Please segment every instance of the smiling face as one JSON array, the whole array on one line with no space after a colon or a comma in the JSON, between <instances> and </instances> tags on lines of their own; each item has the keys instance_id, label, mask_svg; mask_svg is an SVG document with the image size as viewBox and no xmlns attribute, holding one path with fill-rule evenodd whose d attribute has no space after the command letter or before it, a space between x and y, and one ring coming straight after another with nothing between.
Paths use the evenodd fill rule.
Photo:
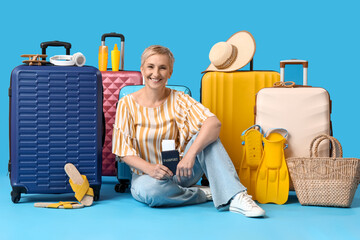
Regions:
<instances>
[{"instance_id":1,"label":"smiling face","mask_svg":"<svg viewBox=\"0 0 360 240\"><path fill-rule=\"evenodd\" d=\"M171 77L172 71L170 65L170 61L168 56L164 54L155 54L150 56L145 60L145 61L141 67L141 72L145 80L145 85L151 88L154 88L165 87L168 79Z\"/></svg>"}]
</instances>

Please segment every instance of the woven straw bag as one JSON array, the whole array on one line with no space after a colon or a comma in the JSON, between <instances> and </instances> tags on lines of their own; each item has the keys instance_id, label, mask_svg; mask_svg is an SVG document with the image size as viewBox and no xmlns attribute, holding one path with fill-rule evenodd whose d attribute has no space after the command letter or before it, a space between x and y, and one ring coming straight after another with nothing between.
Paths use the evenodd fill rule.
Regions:
<instances>
[{"instance_id":1,"label":"woven straw bag","mask_svg":"<svg viewBox=\"0 0 360 240\"><path fill-rule=\"evenodd\" d=\"M310 157L293 157L286 159L289 171L294 184L296 194L301 205L333 206L334 207L350 207L356 191L360 178L360 160L355 158L343 158L343 154L341 145L337 139L328 135L323 134L314 138L310 145ZM330 140L332 147L332 153L331 157L318 157L318 145L325 139Z\"/></svg>"}]
</instances>

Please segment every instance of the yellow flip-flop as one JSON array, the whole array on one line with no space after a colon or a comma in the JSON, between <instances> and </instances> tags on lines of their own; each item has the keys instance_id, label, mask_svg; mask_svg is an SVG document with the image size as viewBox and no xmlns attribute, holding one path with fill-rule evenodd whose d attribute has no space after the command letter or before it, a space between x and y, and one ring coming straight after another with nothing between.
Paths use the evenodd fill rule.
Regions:
<instances>
[{"instance_id":1,"label":"yellow flip-flop","mask_svg":"<svg viewBox=\"0 0 360 240\"><path fill-rule=\"evenodd\" d=\"M69 177L69 182L72 189L75 193L75 198L82 204L86 206L91 206L93 202L94 196L94 192L92 188L91 188L87 179L85 175L81 175L80 173L74 165L70 163L67 163L64 168L66 173Z\"/></svg>"},{"instance_id":2,"label":"yellow flip-flop","mask_svg":"<svg viewBox=\"0 0 360 240\"><path fill-rule=\"evenodd\" d=\"M52 208L69 209L74 209L83 208L84 206L84 205L77 202L65 202L59 201L61 202L55 203L39 202L34 204L35 207L44 208Z\"/></svg>"}]
</instances>

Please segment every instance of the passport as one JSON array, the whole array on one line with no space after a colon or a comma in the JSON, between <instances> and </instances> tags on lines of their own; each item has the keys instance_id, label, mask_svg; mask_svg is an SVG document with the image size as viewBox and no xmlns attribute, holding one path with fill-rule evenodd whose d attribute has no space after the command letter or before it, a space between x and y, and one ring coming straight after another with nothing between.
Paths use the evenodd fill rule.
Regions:
<instances>
[{"instance_id":1,"label":"passport","mask_svg":"<svg viewBox=\"0 0 360 240\"><path fill-rule=\"evenodd\" d=\"M163 151L161 152L162 158L162 163L172 171L174 175L176 175L176 171L177 165L179 162L180 161L179 156L179 152L176 150L171 150L169 151Z\"/></svg>"}]
</instances>

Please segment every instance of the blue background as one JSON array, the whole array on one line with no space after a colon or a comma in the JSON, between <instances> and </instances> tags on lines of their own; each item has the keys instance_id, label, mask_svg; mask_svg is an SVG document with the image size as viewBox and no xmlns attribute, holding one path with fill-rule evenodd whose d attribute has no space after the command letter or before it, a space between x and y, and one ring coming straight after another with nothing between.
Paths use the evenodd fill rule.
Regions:
<instances>
[{"instance_id":1,"label":"blue background","mask_svg":"<svg viewBox=\"0 0 360 240\"><path fill-rule=\"evenodd\" d=\"M64 0L59 1L2 1L0 8L1 38L0 99L2 114L1 123L0 200L0 226L2 239L73 239L77 238L98 239L170 239L220 239L289 239L346 239L358 239L359 233L358 227L360 199L358 191L350 209L315 207L304 207L299 204L293 191L286 205L262 204L268 217L264 219L248 219L233 213L216 211L211 202L182 208L158 209L150 208L134 200L129 193L119 194L114 192L115 178L104 177L100 201L90 208L66 211L33 208L33 203L40 201L74 200L73 195L24 195L19 204L13 204L10 199L10 186L7 174L7 165L9 157L8 134L8 90L11 70L22 62L21 54L41 53L40 43L44 41L57 40L72 42L71 54L80 51L87 57L87 65L97 66L101 34L111 32L119 32L125 34L125 70L138 70L140 66L140 56L145 48L153 44L161 44L171 48L176 58L171 84L182 84L190 87L195 98L199 101L202 72L209 64L208 55L210 48L217 42L226 40L236 31L247 30L253 34L257 46L254 62L254 70L279 70L279 60L295 58L309 60L309 85L327 88L333 101L332 117L335 136L343 143L345 157L360 157L358 144L359 100L359 63L360 44L359 27L360 22L358 1L316 1L312 0L294 1L191 0L174 1L168 0L86 1ZM291 78L301 79L300 69L294 68L287 72ZM63 49L53 48L47 51L50 56L64 53ZM115 42L109 39L106 43L111 51Z\"/></svg>"},{"instance_id":2,"label":"blue background","mask_svg":"<svg viewBox=\"0 0 360 240\"><path fill-rule=\"evenodd\" d=\"M208 55L210 49L217 42L226 40L234 33L241 30L247 30L253 34L257 46L254 61L254 70L279 70L279 60L295 58L309 60L309 85L325 87L329 92L334 105L332 115L334 134L343 144L345 157L359 157L358 146L358 96L360 81L358 72L359 62L359 4L354 1L239 1L187 1L111 1L64 1L7 1L1 4L0 17L2 37L0 38L2 51L0 78L1 89L0 100L2 112L1 125L1 144L2 160L0 166L0 175L7 175L8 150L8 90L11 70L23 60L19 55L41 53L40 42L54 40L69 41L72 45L71 54L80 51L86 56L87 65L97 66L98 52L102 33L117 32L125 34L125 70L138 70L140 66L140 55L146 47L153 44L159 44L169 47L173 52L176 58L173 75L169 83L189 86L195 99L199 100L200 94L201 71L205 70L209 64ZM47 50L50 56L64 53L64 49L52 48ZM106 43L110 51L117 40L109 39Z\"/></svg>"}]
</instances>

